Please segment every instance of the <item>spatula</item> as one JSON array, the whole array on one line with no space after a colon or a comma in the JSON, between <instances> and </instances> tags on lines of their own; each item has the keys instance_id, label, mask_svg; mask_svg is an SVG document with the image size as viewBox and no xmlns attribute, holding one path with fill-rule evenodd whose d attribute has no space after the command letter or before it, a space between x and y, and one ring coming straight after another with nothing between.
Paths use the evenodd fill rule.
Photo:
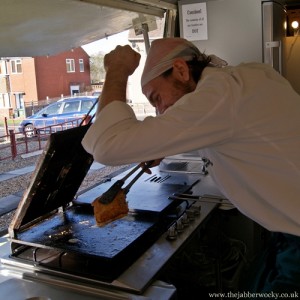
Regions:
<instances>
[{"instance_id":1,"label":"spatula","mask_svg":"<svg viewBox=\"0 0 300 300\"><path fill-rule=\"evenodd\" d=\"M127 179L137 171L141 166L137 165L127 174L121 179L117 180L107 191L103 193L101 197L99 197L98 201L99 201L103 204L108 204L112 202L118 193L122 188L122 187ZM127 186L123 188L123 189L126 195L132 186L143 174L154 162L154 160L153 160L145 163L145 164L137 175L129 182Z\"/></svg>"}]
</instances>

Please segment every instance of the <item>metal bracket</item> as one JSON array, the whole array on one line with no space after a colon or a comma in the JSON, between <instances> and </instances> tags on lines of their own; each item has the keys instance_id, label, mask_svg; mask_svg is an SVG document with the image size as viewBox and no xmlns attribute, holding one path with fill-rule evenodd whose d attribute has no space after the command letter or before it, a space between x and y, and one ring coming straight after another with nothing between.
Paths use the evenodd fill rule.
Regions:
<instances>
[{"instance_id":1,"label":"metal bracket","mask_svg":"<svg viewBox=\"0 0 300 300\"><path fill-rule=\"evenodd\" d=\"M278 70L281 75L282 73L282 48L281 41L268 41L270 42L265 42L265 47L266 49L270 49L272 51L271 49L276 48L280 49L279 50L279 70ZM273 58L273 54L270 54L270 62L273 68L273 61L272 63Z\"/></svg>"},{"instance_id":2,"label":"metal bracket","mask_svg":"<svg viewBox=\"0 0 300 300\"><path fill-rule=\"evenodd\" d=\"M132 20L133 25L135 32L136 35L143 34L145 45L147 55L148 54L150 47L150 41L148 33L150 31L156 30L157 28L156 18L152 16L149 16L139 15L139 17Z\"/></svg>"}]
</instances>

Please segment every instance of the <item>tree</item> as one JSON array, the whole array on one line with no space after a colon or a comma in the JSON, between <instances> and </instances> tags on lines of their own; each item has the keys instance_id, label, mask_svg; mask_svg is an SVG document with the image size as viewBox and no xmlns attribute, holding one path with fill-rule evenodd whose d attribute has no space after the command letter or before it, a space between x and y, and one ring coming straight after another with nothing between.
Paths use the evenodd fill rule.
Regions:
<instances>
[{"instance_id":1,"label":"tree","mask_svg":"<svg viewBox=\"0 0 300 300\"><path fill-rule=\"evenodd\" d=\"M90 57L90 63L91 81L93 83L97 83L102 82L105 77L105 71L103 63L105 53L104 55L102 52L97 52L99 53L93 54Z\"/></svg>"}]
</instances>

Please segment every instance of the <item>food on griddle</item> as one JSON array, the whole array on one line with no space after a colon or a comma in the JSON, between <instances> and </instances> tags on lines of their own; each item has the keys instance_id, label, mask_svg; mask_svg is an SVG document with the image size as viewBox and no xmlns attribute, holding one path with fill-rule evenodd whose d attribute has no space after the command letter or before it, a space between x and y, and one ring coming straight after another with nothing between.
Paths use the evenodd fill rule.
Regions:
<instances>
[{"instance_id":1,"label":"food on griddle","mask_svg":"<svg viewBox=\"0 0 300 300\"><path fill-rule=\"evenodd\" d=\"M94 211L94 215L98 226L103 226L110 222L123 217L127 215L129 210L128 208L128 204L126 200L126 195L123 189L121 189L113 200L113 201L107 204L103 204L98 200L102 197L101 196L96 198L92 203L92 204Z\"/></svg>"}]
</instances>

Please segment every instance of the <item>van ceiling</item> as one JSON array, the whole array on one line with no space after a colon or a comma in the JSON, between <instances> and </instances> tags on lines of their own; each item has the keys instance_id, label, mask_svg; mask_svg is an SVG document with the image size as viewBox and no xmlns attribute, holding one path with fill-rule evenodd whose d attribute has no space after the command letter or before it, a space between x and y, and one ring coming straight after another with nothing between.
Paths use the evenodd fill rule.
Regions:
<instances>
[{"instance_id":1,"label":"van ceiling","mask_svg":"<svg viewBox=\"0 0 300 300\"><path fill-rule=\"evenodd\" d=\"M132 20L140 17L140 15L150 15L161 19L167 11L177 12L177 0L1 0L0 19L0 57L16 57L52 55L78 47L123 31L133 27ZM298 4L300 0L281 0L287 4ZM205 0L199 0L200 3Z\"/></svg>"},{"instance_id":2,"label":"van ceiling","mask_svg":"<svg viewBox=\"0 0 300 300\"><path fill-rule=\"evenodd\" d=\"M1 0L0 19L0 57L13 57L40 56L51 55L72 49L126 30L133 27L132 20L138 18L141 14L154 16L158 18L162 18L168 9L176 9L176 1L144 0L35 0Z\"/></svg>"}]
</instances>

